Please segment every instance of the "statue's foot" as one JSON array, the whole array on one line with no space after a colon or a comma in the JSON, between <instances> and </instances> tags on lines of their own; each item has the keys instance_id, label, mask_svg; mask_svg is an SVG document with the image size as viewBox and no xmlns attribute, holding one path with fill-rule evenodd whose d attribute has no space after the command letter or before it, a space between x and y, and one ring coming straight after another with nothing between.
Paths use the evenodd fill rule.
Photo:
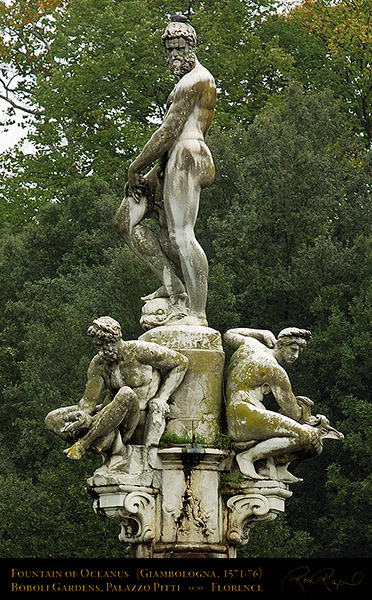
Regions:
<instances>
[{"instance_id":1,"label":"statue's foot","mask_svg":"<svg viewBox=\"0 0 372 600\"><path fill-rule=\"evenodd\" d=\"M255 480L267 480L267 476L259 475L254 467L254 463L243 455L247 453L242 453L241 455L237 455L236 458L239 468L243 476L248 479Z\"/></svg>"},{"instance_id":2,"label":"statue's foot","mask_svg":"<svg viewBox=\"0 0 372 600\"><path fill-rule=\"evenodd\" d=\"M304 480L302 479L297 477L290 473L285 466L276 465L278 466L276 467L279 481L283 482L284 483L292 483L292 484L301 482Z\"/></svg>"},{"instance_id":3,"label":"statue's foot","mask_svg":"<svg viewBox=\"0 0 372 600\"><path fill-rule=\"evenodd\" d=\"M173 318L169 322L169 324L180 326L186 325L193 326L199 326L208 327L208 323L206 318L204 317L198 318L200 317L190 316L185 316L181 318L176 319L173 323Z\"/></svg>"},{"instance_id":4,"label":"statue's foot","mask_svg":"<svg viewBox=\"0 0 372 600\"><path fill-rule=\"evenodd\" d=\"M244 468L244 470L241 469L241 472L243 476L245 479L253 480L267 480L268 478L269 477L259 475L254 469L250 470Z\"/></svg>"},{"instance_id":5,"label":"statue's foot","mask_svg":"<svg viewBox=\"0 0 372 600\"><path fill-rule=\"evenodd\" d=\"M125 461L125 457L122 453L118 455L112 455L107 458L104 463L101 469L106 469L106 471L110 471L125 472L127 468L127 462Z\"/></svg>"},{"instance_id":6,"label":"statue's foot","mask_svg":"<svg viewBox=\"0 0 372 600\"><path fill-rule=\"evenodd\" d=\"M72 460L80 460L84 455L86 451L86 450L81 442L77 441L74 445L69 448L68 448L63 451L67 456L69 458Z\"/></svg>"}]
</instances>

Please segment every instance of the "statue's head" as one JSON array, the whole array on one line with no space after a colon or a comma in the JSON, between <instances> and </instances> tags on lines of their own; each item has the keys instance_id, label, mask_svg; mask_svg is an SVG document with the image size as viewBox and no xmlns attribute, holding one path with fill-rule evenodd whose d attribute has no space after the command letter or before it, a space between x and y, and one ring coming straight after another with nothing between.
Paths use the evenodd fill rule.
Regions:
<instances>
[{"instance_id":1,"label":"statue's head","mask_svg":"<svg viewBox=\"0 0 372 600\"><path fill-rule=\"evenodd\" d=\"M304 349L308 341L311 337L311 332L307 330L294 327L290 327L282 330L278 335L277 341L275 345L274 353L280 365L293 363Z\"/></svg>"},{"instance_id":2,"label":"statue's head","mask_svg":"<svg viewBox=\"0 0 372 600\"><path fill-rule=\"evenodd\" d=\"M163 33L162 38L166 51L166 57L167 63L172 73L177 76L181 77L193 69L196 61L196 54L195 54L197 39L196 33L193 27L185 22L173 21L167 25Z\"/></svg>"},{"instance_id":3,"label":"statue's head","mask_svg":"<svg viewBox=\"0 0 372 600\"><path fill-rule=\"evenodd\" d=\"M87 332L90 337L92 337L95 344L101 357L108 361L116 360L118 356L118 343L122 338L121 326L116 320L108 316L104 316L94 320L92 325L89 327Z\"/></svg>"}]
</instances>

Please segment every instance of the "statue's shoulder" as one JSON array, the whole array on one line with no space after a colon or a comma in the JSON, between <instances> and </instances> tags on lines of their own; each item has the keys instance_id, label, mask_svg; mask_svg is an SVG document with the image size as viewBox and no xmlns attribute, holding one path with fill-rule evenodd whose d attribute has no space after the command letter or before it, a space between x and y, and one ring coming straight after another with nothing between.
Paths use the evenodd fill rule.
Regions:
<instances>
[{"instance_id":1,"label":"statue's shoulder","mask_svg":"<svg viewBox=\"0 0 372 600\"><path fill-rule=\"evenodd\" d=\"M287 388L290 383L289 377L287 372L284 367L279 364L275 358L275 357L271 356L271 360L267 361L267 366L268 382L272 385L276 385L280 387L284 387Z\"/></svg>"},{"instance_id":2,"label":"statue's shoulder","mask_svg":"<svg viewBox=\"0 0 372 600\"><path fill-rule=\"evenodd\" d=\"M213 76L209 70L200 63L198 63L195 68L196 73L204 80L215 83L214 77Z\"/></svg>"},{"instance_id":3,"label":"statue's shoulder","mask_svg":"<svg viewBox=\"0 0 372 600\"><path fill-rule=\"evenodd\" d=\"M236 364L239 362L249 363L251 364L256 363L260 363L265 355L265 346L255 339L246 337L246 339L242 339L235 349L231 358L232 362Z\"/></svg>"},{"instance_id":4,"label":"statue's shoulder","mask_svg":"<svg viewBox=\"0 0 372 600\"><path fill-rule=\"evenodd\" d=\"M88 368L88 374L100 374L103 372L103 368L105 364L103 358L97 353L91 360L91 361Z\"/></svg>"},{"instance_id":5,"label":"statue's shoulder","mask_svg":"<svg viewBox=\"0 0 372 600\"><path fill-rule=\"evenodd\" d=\"M210 72L204 66L197 62L197 65L178 82L177 87L179 91L189 88L198 88L201 86L215 87L215 82L214 78Z\"/></svg>"},{"instance_id":6,"label":"statue's shoulder","mask_svg":"<svg viewBox=\"0 0 372 600\"><path fill-rule=\"evenodd\" d=\"M130 340L125 342L125 354L131 353L138 358L143 356L143 355L156 352L160 346L152 342L147 341L143 340Z\"/></svg>"},{"instance_id":7,"label":"statue's shoulder","mask_svg":"<svg viewBox=\"0 0 372 600\"><path fill-rule=\"evenodd\" d=\"M266 355L271 357L271 354L267 346L259 340L253 337L249 336L240 336L240 342L239 349L243 352L248 352L258 357L262 354L266 356Z\"/></svg>"}]
</instances>

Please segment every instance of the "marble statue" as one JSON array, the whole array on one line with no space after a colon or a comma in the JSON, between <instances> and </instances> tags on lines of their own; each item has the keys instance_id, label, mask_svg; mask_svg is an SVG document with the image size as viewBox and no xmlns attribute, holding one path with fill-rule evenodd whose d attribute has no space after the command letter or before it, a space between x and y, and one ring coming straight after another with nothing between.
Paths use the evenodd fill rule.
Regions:
<instances>
[{"instance_id":1,"label":"marble statue","mask_svg":"<svg viewBox=\"0 0 372 600\"><path fill-rule=\"evenodd\" d=\"M71 460L79 460L90 449L103 456L119 455L125 445L131 442L148 446L157 446L164 431L167 413L169 412L168 400L183 380L188 367L188 360L183 354L151 342L123 340L120 324L110 317L105 316L94 320L88 331L97 349L97 353L90 363L87 374L87 381L84 393L77 405L59 408L50 412L46 417L45 421L47 428L72 445L64 451Z\"/></svg>"},{"instance_id":2,"label":"marble statue","mask_svg":"<svg viewBox=\"0 0 372 600\"><path fill-rule=\"evenodd\" d=\"M167 297L156 297L152 298L148 298L143 306L140 320L140 324L145 331L149 330L155 327L160 327L165 326L168 324L172 324L173 318L173 308L171 300Z\"/></svg>"},{"instance_id":3,"label":"marble statue","mask_svg":"<svg viewBox=\"0 0 372 600\"><path fill-rule=\"evenodd\" d=\"M195 52L196 44L196 32L188 22L172 21L165 29L162 36L166 52L166 59L171 72L179 79L168 99L166 114L161 124L129 167L125 196L114 218L114 227L133 251L150 269L162 284L158 290L143 299L146 302L159 297L169 299L173 317L167 321L183 325L207 325L206 314L208 262L204 252L195 236L194 229L197 217L201 190L214 182L215 169L211 153L205 142L205 136L212 122L216 99L216 86L211 74L198 60ZM153 214L158 218L159 231L157 235L142 223L143 219Z\"/></svg>"},{"instance_id":4,"label":"marble statue","mask_svg":"<svg viewBox=\"0 0 372 600\"><path fill-rule=\"evenodd\" d=\"M267 479L269 470L269 477L289 483L299 481L288 470L288 466L293 460L309 458L322 452L324 438L342 439L343 435L330 426L328 419L323 415L311 415L312 401L306 397L294 395L288 375L284 367L294 362L303 350L311 334L307 330L291 327L281 331L277 339L270 331L244 328L228 330L223 339L234 351L229 364L226 385L227 416L228 432L233 441L235 448L242 450L236 457L241 473L249 479ZM266 409L263 400L271 391L280 409L278 412Z\"/></svg>"},{"instance_id":5,"label":"marble statue","mask_svg":"<svg viewBox=\"0 0 372 600\"><path fill-rule=\"evenodd\" d=\"M324 439L340 439L344 436L332 427L325 415L312 415L313 402L305 396L295 396L285 367L297 359L311 337L310 331L293 327L282 330L276 338L271 331L245 328L227 330L223 339L233 351L226 371L222 334L208 326L206 314L208 279L208 260L194 233L202 190L213 183L215 175L213 159L205 138L213 119L216 100L216 81L196 57L196 33L185 15L175 14L162 35L169 70L178 80L170 94L164 119L129 167L123 199L112 222L117 233L159 281L158 289L142 298L141 326L145 330L137 340L123 340L120 324L108 315L95 319L87 331L98 350L88 366L86 386L79 402L50 411L45 418L46 427L69 445L64 452L70 460L81 460L88 450L102 456L102 464L86 482L96 513L120 523L119 540L128 545L130 558L237 558L237 548L247 543L252 526L270 521L285 510L285 502L292 494L288 485L300 480L287 470L292 461L307 459L322 452ZM267 403L269 393L274 397L279 409L266 408ZM225 421L232 444L225 447ZM157 222L147 225L145 220L154 217Z\"/></svg>"}]
</instances>

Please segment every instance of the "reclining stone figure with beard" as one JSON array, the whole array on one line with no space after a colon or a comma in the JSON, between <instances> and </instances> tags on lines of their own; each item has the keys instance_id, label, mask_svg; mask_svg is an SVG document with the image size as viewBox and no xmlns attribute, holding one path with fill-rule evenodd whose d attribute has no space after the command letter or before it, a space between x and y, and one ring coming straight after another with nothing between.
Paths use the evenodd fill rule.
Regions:
<instances>
[{"instance_id":1,"label":"reclining stone figure with beard","mask_svg":"<svg viewBox=\"0 0 372 600\"><path fill-rule=\"evenodd\" d=\"M151 342L137 341L123 341L120 324L110 317L102 317L95 320L87 333L92 337L98 351L89 365L85 390L81 399L77 405L59 408L50 412L45 419L46 427L64 440L74 443L64 451L71 460L80 460L89 449L102 455L104 460L113 455L120 455L126 443L142 444L147 447L157 446L165 429L166 417L169 411L168 400L183 380L188 367L188 359L183 354Z\"/></svg>"}]
</instances>

